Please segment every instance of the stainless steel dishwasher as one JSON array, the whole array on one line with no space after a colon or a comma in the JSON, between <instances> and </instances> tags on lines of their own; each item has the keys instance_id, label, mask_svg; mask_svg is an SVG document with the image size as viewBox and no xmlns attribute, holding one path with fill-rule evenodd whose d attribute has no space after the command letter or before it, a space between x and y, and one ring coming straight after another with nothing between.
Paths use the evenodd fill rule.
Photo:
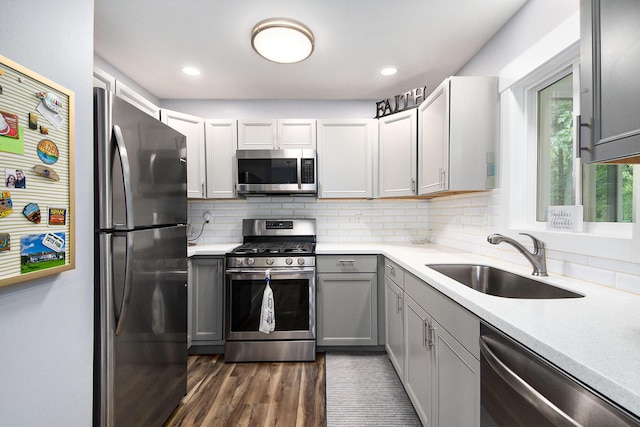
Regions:
<instances>
[{"instance_id":1,"label":"stainless steel dishwasher","mask_svg":"<svg viewBox=\"0 0 640 427\"><path fill-rule=\"evenodd\" d=\"M595 393L543 359L490 326L483 323L481 327L480 347L481 351L481 400L483 411L482 426L533 426L537 427L550 426L640 426L640 420Z\"/></svg>"}]
</instances>

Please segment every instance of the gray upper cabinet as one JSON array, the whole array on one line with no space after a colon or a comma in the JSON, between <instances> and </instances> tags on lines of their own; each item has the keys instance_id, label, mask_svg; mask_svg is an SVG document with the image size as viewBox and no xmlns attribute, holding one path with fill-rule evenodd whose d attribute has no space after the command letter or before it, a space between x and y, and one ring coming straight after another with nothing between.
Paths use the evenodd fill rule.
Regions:
<instances>
[{"instance_id":1,"label":"gray upper cabinet","mask_svg":"<svg viewBox=\"0 0 640 427\"><path fill-rule=\"evenodd\" d=\"M629 163L640 163L640 80L637 75L640 70L640 2L636 0L581 0L581 120L580 144L582 161L586 163L614 161Z\"/></svg>"},{"instance_id":2,"label":"gray upper cabinet","mask_svg":"<svg viewBox=\"0 0 640 427\"><path fill-rule=\"evenodd\" d=\"M316 149L316 119L242 119L238 121L238 149L287 149L291 148Z\"/></svg>"},{"instance_id":3,"label":"gray upper cabinet","mask_svg":"<svg viewBox=\"0 0 640 427\"><path fill-rule=\"evenodd\" d=\"M160 108L145 98L140 94L120 81L116 79L115 86L115 91L117 95L147 114L157 119L160 119Z\"/></svg>"},{"instance_id":4,"label":"gray upper cabinet","mask_svg":"<svg viewBox=\"0 0 640 427\"><path fill-rule=\"evenodd\" d=\"M205 163L206 175L206 194L207 198L225 199L226 198L236 198L235 190L236 160L235 155L237 143L237 120L231 119L207 119L205 122L205 137L204 142L206 159Z\"/></svg>"},{"instance_id":5,"label":"gray upper cabinet","mask_svg":"<svg viewBox=\"0 0 640 427\"><path fill-rule=\"evenodd\" d=\"M317 121L318 178L319 184L319 198L372 198L374 194L373 184L374 176L374 152L378 138L377 120L373 119L326 119Z\"/></svg>"},{"instance_id":6,"label":"gray upper cabinet","mask_svg":"<svg viewBox=\"0 0 640 427\"><path fill-rule=\"evenodd\" d=\"M116 81L114 77L110 75L103 70L97 67L94 67L93 72L93 87L99 87L111 92L115 92L115 85Z\"/></svg>"},{"instance_id":7,"label":"gray upper cabinet","mask_svg":"<svg viewBox=\"0 0 640 427\"><path fill-rule=\"evenodd\" d=\"M496 77L455 76L447 79L418 107L418 195L428 195L440 193L479 191L494 188L495 154L498 136L498 92Z\"/></svg>"},{"instance_id":8,"label":"gray upper cabinet","mask_svg":"<svg viewBox=\"0 0 640 427\"><path fill-rule=\"evenodd\" d=\"M416 196L417 132L416 122L417 118L416 110L412 109L383 117L379 121L379 198Z\"/></svg>"},{"instance_id":9,"label":"gray upper cabinet","mask_svg":"<svg viewBox=\"0 0 640 427\"><path fill-rule=\"evenodd\" d=\"M200 199L206 197L205 128L204 119L194 116L170 110L162 109L161 117L161 121L186 136L187 152L187 194L188 198L196 198Z\"/></svg>"}]
</instances>

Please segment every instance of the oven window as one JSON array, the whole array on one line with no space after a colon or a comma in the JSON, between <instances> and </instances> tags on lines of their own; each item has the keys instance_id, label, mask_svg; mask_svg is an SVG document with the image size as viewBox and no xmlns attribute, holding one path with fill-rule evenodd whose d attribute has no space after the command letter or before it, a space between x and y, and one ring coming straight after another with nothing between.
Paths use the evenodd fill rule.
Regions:
<instances>
[{"instance_id":1,"label":"oven window","mask_svg":"<svg viewBox=\"0 0 640 427\"><path fill-rule=\"evenodd\" d=\"M275 331L304 331L309 329L309 279L296 279L276 280L272 279L270 283L273 292L275 307ZM253 332L258 331L259 327L262 299L265 286L264 280L238 280L234 279L230 287L231 325L231 332Z\"/></svg>"},{"instance_id":2,"label":"oven window","mask_svg":"<svg viewBox=\"0 0 640 427\"><path fill-rule=\"evenodd\" d=\"M297 184L297 158L289 158L287 159L238 159L238 183L243 184Z\"/></svg>"}]
</instances>

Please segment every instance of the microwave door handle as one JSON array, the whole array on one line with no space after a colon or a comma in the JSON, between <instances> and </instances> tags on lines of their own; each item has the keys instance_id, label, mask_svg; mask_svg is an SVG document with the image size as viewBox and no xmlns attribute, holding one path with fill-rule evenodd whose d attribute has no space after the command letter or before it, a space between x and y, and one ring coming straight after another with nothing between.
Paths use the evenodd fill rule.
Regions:
<instances>
[{"instance_id":1,"label":"microwave door handle","mask_svg":"<svg viewBox=\"0 0 640 427\"><path fill-rule=\"evenodd\" d=\"M302 187L301 177L302 171L302 165L301 167L302 161L302 157L298 157L297 162L297 181L298 189L300 190Z\"/></svg>"}]
</instances>

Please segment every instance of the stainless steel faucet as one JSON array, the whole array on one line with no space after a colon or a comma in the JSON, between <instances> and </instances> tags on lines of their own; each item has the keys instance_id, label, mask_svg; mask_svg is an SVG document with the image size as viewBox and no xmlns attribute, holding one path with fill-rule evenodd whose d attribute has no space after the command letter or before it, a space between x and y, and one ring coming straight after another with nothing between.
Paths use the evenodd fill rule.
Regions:
<instances>
[{"instance_id":1,"label":"stainless steel faucet","mask_svg":"<svg viewBox=\"0 0 640 427\"><path fill-rule=\"evenodd\" d=\"M519 233L519 234L528 236L533 240L534 252L532 253L526 249L523 245L511 238L500 234L495 233L487 236L487 241L492 244L497 244L504 242L509 244L516 248L519 252L523 254L528 261L532 264L533 268L532 276L548 276L546 268L546 244L528 233Z\"/></svg>"}]
</instances>

